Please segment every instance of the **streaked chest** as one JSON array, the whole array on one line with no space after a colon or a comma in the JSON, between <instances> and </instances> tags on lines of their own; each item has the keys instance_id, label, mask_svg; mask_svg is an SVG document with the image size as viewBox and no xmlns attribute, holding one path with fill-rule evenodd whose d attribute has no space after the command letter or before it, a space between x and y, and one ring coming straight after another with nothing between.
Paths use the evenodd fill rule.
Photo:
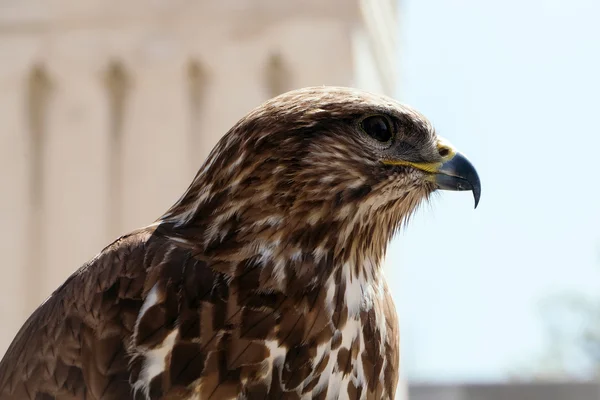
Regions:
<instances>
[{"instance_id":1,"label":"streaked chest","mask_svg":"<svg viewBox=\"0 0 600 400\"><path fill-rule=\"evenodd\" d=\"M161 384L165 393L171 393L177 381L184 383L180 370L190 377L188 389L191 396L180 398L201 399L208 393L219 393L219 398L246 399L258 394L259 398L344 399L390 398L385 382L397 369L397 357L393 357L389 328L382 289L342 271L331 276L313 297L293 299L280 293L270 305L259 301L250 294L245 298L240 295L243 288L236 280L229 281L221 312L211 303L203 302L200 309L187 311L205 318L200 320L199 336L190 336L181 314L173 330L151 349L133 348L135 356L141 359L141 370L133 386L137 390L149 394L154 381ZM149 293L141 310L138 323L152 316L148 313L167 298L155 286ZM198 357L189 357L186 353L193 349L198 351ZM241 298L252 300L240 302Z\"/></svg>"}]
</instances>

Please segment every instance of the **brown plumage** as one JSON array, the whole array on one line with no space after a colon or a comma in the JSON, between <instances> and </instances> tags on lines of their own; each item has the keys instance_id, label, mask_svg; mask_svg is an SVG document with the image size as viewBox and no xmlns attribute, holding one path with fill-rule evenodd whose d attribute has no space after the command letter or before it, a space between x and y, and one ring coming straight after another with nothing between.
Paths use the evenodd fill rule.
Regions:
<instances>
[{"instance_id":1,"label":"brown plumage","mask_svg":"<svg viewBox=\"0 0 600 400\"><path fill-rule=\"evenodd\" d=\"M345 88L317 87L289 92L268 101L245 116L219 142L182 198L155 223L118 239L71 276L29 317L0 363L0 399L394 399L398 379L399 349L398 323L391 297L381 272L381 263L391 237L422 200L438 188L473 191L478 201L480 184L470 163L436 136L431 126L421 114L386 97Z\"/></svg>"}]
</instances>

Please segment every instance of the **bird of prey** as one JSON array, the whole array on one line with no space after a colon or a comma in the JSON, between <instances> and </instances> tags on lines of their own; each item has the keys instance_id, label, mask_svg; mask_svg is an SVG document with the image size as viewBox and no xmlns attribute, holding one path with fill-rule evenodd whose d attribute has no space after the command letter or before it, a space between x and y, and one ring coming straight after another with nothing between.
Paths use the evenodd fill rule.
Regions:
<instances>
[{"instance_id":1,"label":"bird of prey","mask_svg":"<svg viewBox=\"0 0 600 400\"><path fill-rule=\"evenodd\" d=\"M399 338L397 315L381 267L389 240L422 201L437 189L472 190L476 206L480 196L479 176L469 161L435 133L431 124L417 111L390 98L350 88L334 87L309 87L281 94L250 111L221 138L181 198L153 224L120 237L70 276L25 322L0 363L0 399L72 399L394 399L398 380Z\"/></svg>"}]
</instances>

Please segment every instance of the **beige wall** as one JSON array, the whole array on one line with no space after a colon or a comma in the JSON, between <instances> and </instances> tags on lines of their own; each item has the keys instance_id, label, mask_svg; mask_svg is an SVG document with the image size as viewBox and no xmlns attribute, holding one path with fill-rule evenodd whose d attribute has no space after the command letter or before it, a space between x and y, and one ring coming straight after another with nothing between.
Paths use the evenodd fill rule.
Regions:
<instances>
[{"instance_id":1,"label":"beige wall","mask_svg":"<svg viewBox=\"0 0 600 400\"><path fill-rule=\"evenodd\" d=\"M271 96L293 88L320 84L355 86L392 94L394 83L394 9L392 1L306 0L285 1L269 0L186 1L180 0L94 0L24 0L0 2L0 171L2 191L0 198L0 251L2 255L0 289L0 355L30 312L76 269L118 235L152 222L179 197L218 138L246 112Z\"/></svg>"}]
</instances>

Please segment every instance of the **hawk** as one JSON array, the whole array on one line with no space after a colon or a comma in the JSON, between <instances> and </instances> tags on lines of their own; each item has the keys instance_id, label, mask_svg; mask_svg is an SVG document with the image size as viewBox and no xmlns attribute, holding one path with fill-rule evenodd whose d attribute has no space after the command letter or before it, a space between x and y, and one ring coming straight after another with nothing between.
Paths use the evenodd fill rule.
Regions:
<instances>
[{"instance_id":1,"label":"hawk","mask_svg":"<svg viewBox=\"0 0 600 400\"><path fill-rule=\"evenodd\" d=\"M472 190L476 207L480 196L480 179L471 163L436 134L432 126L422 114L385 96L342 87L311 87L288 92L269 100L246 115L221 138L181 198L153 224L120 237L74 273L26 320L0 363L0 399L202 399L394 399L398 379L399 335L396 311L382 272L382 262L389 241L420 203L438 189Z\"/></svg>"}]
</instances>

